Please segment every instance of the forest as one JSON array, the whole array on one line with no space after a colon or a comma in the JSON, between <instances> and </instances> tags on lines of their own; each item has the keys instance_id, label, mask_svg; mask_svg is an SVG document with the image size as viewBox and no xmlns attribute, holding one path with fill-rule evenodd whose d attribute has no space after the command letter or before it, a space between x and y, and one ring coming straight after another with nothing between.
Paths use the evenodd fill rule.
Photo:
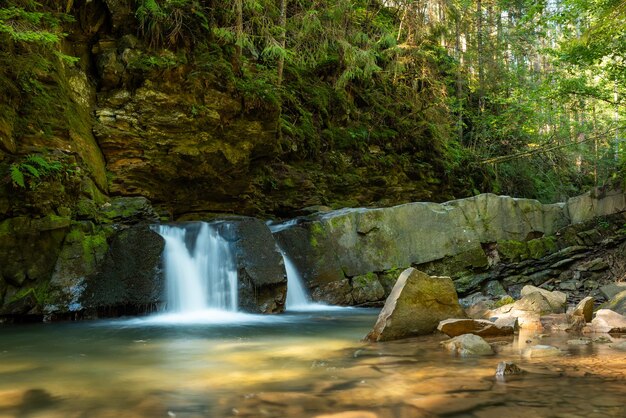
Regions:
<instances>
[{"instance_id":1,"label":"forest","mask_svg":"<svg viewBox=\"0 0 626 418\"><path fill-rule=\"evenodd\" d=\"M438 200L489 192L556 202L593 187L623 181L623 114L626 74L624 70L626 2L614 0L562 0L538 1L510 0L449 1L309 0L139 0L133 3L136 32L148 51L133 63L135 70L159 74L192 64L189 77L203 77L242 102L238 114L259 115L275 124L275 145L271 157L281 161L320 161L322 166L341 173L355 166L367 168L367 174L388 187L389 180L377 174L400 171L396 182L417 181L422 192L414 197ZM75 1L8 0L0 12L1 59L0 84L5 93L4 109L46 98L49 81L41 81L41 71L51 71L61 61L65 67L90 65L66 48L78 19ZM16 163L11 168L14 184L21 185L38 167ZM202 116L211 107L202 102L191 106L193 116ZM277 189L271 170L262 181L266 189Z\"/></svg>"}]
</instances>

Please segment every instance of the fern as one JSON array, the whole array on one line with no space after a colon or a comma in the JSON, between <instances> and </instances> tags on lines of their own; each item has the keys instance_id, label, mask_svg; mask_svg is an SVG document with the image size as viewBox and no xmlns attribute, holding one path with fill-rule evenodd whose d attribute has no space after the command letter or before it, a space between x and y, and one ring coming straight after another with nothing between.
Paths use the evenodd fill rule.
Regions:
<instances>
[{"instance_id":1,"label":"fern","mask_svg":"<svg viewBox=\"0 0 626 418\"><path fill-rule=\"evenodd\" d=\"M42 176L39 170L33 166L27 163L23 163L20 165L20 169L23 170L27 171L30 175L30 176L34 177L38 179Z\"/></svg>"},{"instance_id":2,"label":"fern","mask_svg":"<svg viewBox=\"0 0 626 418\"><path fill-rule=\"evenodd\" d=\"M25 180L24 175L21 171L19 166L16 164L12 164L10 167L10 173L11 179L13 184L22 188L25 188Z\"/></svg>"}]
</instances>

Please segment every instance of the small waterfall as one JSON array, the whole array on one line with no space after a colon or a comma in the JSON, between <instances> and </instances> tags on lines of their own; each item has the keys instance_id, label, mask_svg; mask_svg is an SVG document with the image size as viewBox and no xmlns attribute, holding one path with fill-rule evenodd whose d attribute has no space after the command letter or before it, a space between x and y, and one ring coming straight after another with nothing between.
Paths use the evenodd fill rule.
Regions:
<instances>
[{"instance_id":1,"label":"small waterfall","mask_svg":"<svg viewBox=\"0 0 626 418\"><path fill-rule=\"evenodd\" d=\"M175 226L161 225L156 227L156 231L165 239L165 247L163 255L167 288L167 311L174 313L196 313L210 309L235 312L237 308L237 273L228 242L221 237L213 227L206 223L194 223L186 225Z\"/></svg>"},{"instance_id":2,"label":"small waterfall","mask_svg":"<svg viewBox=\"0 0 626 418\"><path fill-rule=\"evenodd\" d=\"M305 309L311 304L301 276L292 261L285 252L281 249L288 281L287 290L287 295L285 308L288 310L296 310Z\"/></svg>"}]
</instances>

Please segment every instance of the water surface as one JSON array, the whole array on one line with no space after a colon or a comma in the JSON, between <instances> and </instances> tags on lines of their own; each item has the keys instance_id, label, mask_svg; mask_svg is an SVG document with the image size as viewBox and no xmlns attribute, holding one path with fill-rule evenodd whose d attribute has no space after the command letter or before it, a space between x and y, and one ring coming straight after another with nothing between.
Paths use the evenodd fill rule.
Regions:
<instances>
[{"instance_id":1,"label":"water surface","mask_svg":"<svg viewBox=\"0 0 626 418\"><path fill-rule=\"evenodd\" d=\"M614 348L612 343L584 346L567 346L568 335L539 338L531 334L502 340L497 356L485 358L455 358L441 350L437 344L445 337L436 336L386 343L365 343L360 341L375 322L377 310L348 309L340 310L291 313L279 316L232 315L224 318L214 311L208 321L200 317L181 324L175 316L110 321L4 326L0 326L0 417L307 417L359 410L362 417L411 417L434 416L487 417L626 417L626 354ZM500 360L513 360L529 372L525 376L498 383L492 376ZM565 355L548 359L527 359L520 354L532 344L553 344L563 349Z\"/></svg>"}]
</instances>

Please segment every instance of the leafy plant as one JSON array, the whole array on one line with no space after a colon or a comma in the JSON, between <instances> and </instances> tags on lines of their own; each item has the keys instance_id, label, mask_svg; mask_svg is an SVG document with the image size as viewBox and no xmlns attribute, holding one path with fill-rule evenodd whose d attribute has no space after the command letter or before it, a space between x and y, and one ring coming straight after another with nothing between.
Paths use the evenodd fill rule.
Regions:
<instances>
[{"instance_id":1,"label":"leafy plant","mask_svg":"<svg viewBox=\"0 0 626 418\"><path fill-rule=\"evenodd\" d=\"M11 182L15 187L24 188L34 188L38 182L48 178L54 178L64 173L68 175L72 175L76 173L71 166L67 166L56 160L49 160L39 155L34 154L27 156L21 163L14 163L9 167Z\"/></svg>"}]
</instances>

